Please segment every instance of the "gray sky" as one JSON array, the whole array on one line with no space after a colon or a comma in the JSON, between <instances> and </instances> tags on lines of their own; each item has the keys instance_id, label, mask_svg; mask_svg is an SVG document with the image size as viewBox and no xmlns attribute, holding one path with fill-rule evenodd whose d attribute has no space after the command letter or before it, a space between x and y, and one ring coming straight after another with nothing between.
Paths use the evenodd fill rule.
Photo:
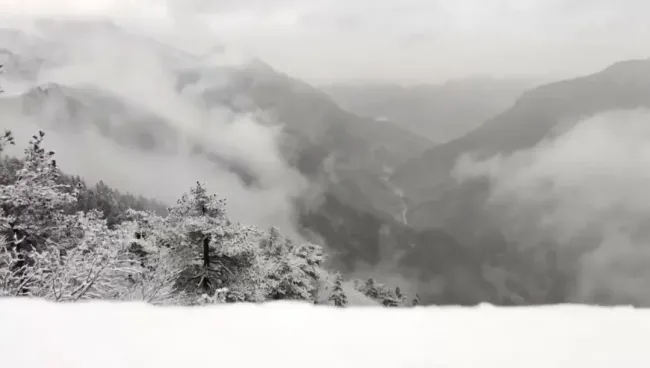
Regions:
<instances>
[{"instance_id":1,"label":"gray sky","mask_svg":"<svg viewBox=\"0 0 650 368\"><path fill-rule=\"evenodd\" d=\"M136 18L158 23L172 16L184 26L197 24L194 15L201 14L201 20L210 26L216 37L259 57L289 74L315 82L345 79L385 79L401 81L435 81L478 74L493 74L503 76L535 76L557 78L596 71L618 60L650 56L650 23L646 20L650 11L650 1L643 0L296 0L88 0L0 0L0 13L102 15Z\"/></svg>"}]
</instances>

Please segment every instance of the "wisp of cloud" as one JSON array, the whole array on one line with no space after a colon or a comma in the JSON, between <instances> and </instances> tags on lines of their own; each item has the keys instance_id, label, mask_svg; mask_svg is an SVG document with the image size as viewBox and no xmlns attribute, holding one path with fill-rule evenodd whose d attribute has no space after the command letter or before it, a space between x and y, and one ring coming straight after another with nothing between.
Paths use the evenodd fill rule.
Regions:
<instances>
[{"instance_id":1,"label":"wisp of cloud","mask_svg":"<svg viewBox=\"0 0 650 368\"><path fill-rule=\"evenodd\" d=\"M569 299L576 302L591 302L607 304L628 303L650 306L650 197L648 190L650 183L650 110L610 111L581 121L575 127L530 149L505 156L498 156L478 162L466 156L459 161L455 172L460 181L485 176L491 181L492 187L488 203L508 240L527 250L547 251L546 246L557 252L561 270L572 278Z\"/></svg>"},{"instance_id":2,"label":"wisp of cloud","mask_svg":"<svg viewBox=\"0 0 650 368\"><path fill-rule=\"evenodd\" d=\"M91 183L100 180L118 189L156 198L171 203L197 181L206 181L209 189L228 199L228 211L233 219L263 226L278 225L286 235L299 236L294 225L292 199L307 187L305 179L286 164L278 149L281 127L261 123L251 114L235 113L225 106L207 108L200 100L201 89L178 89L179 72L196 67L207 74L222 73L226 81L228 68L240 68L226 52L206 58L190 50L173 47L166 36L175 32L199 44L210 45L210 34L197 31L198 27L190 29L166 29L164 34L151 27L146 34L132 29L126 30L106 20L89 20L83 16L109 14L96 1L97 8L78 7L70 2L80 17L75 20L55 20L29 17L30 12L24 11L20 30L37 46L28 49L34 53L40 44L57 49L56 60L47 60L47 53L19 56L45 59L34 80L13 81L11 90L0 100L3 117L2 126L13 130L17 137L18 148L23 149L29 137L38 129L46 129L46 147L55 150L60 164L64 171L82 176ZM92 116L82 116L85 120L74 129L61 129L51 123L56 114L70 114L69 87L76 91L100 91L121 102L109 116L111 129L138 122L126 105L151 113L159 122L156 129L173 132L173 146L146 151L121 145L100 132ZM55 105L36 114L25 115L26 94L43 85L63 86L47 91L44 100ZM195 152L197 147L251 173L256 178L256 186L247 185L232 171ZM207 85L214 88L226 88L213 80L203 81L201 75L194 86ZM45 7L34 13L39 17L59 14ZM84 106L86 96L81 92L73 103ZM153 136L162 136L161 131L152 131ZM120 2L104 2L113 6ZM15 50L17 54L26 50Z\"/></svg>"}]
</instances>

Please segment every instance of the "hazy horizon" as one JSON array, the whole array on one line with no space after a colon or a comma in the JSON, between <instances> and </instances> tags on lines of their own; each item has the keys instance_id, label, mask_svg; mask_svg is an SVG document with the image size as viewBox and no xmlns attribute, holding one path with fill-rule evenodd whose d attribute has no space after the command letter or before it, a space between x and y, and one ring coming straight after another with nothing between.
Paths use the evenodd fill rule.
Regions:
<instances>
[{"instance_id":1,"label":"hazy horizon","mask_svg":"<svg viewBox=\"0 0 650 368\"><path fill-rule=\"evenodd\" d=\"M14 21L18 18L61 16L72 17L104 17L145 27L208 33L211 41L222 43L263 60L283 72L315 84L355 81L372 81L406 83L440 83L448 80L481 75L506 78L561 79L598 71L617 61L650 57L650 43L637 41L650 38L650 28L641 15L650 9L650 3L638 0L625 0L616 4L602 0L594 1L529 0L525 1L497 0L489 3L476 0L445 0L359 1L352 3L339 0L320 0L301 2L296 0L238 1L177 0L141 1L136 4L123 0L69 0L53 3L43 0L6 0L0 4L0 12Z\"/></svg>"},{"instance_id":2,"label":"hazy horizon","mask_svg":"<svg viewBox=\"0 0 650 368\"><path fill-rule=\"evenodd\" d=\"M640 195L650 182L643 168L650 162L650 130L645 129L650 112L650 41L650 27L643 17L650 4L642 1L528 0L402 0L367 0L345 3L340 0L142 0L5 0L0 3L0 56L6 58L0 112L19 144L5 152L16 155L36 129L44 129L64 172L81 176L90 183L102 180L111 187L171 203L199 179L226 200L229 218L262 228L277 226L291 238L322 244L334 267L354 278L376 277L378 282L423 294L425 303L492 301L506 303L549 301L629 302L650 306L649 272L641 272L650 261L648 218L650 203ZM339 88L344 92L308 87L340 82L364 83L437 84L477 77L526 80L460 83L449 88ZM647 59L598 73L611 65L633 59ZM267 69L255 59L265 62L292 79ZM462 155L476 153L481 157L465 163ZM542 88L531 88L537 83L566 81Z\"/></svg>"}]
</instances>

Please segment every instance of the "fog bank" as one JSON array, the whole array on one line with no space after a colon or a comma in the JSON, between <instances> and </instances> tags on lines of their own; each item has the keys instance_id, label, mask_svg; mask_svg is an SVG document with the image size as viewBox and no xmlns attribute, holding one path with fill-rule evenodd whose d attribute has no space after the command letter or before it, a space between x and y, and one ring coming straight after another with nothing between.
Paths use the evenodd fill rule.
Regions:
<instances>
[{"instance_id":1,"label":"fog bank","mask_svg":"<svg viewBox=\"0 0 650 368\"><path fill-rule=\"evenodd\" d=\"M570 299L577 302L604 303L633 303L650 306L650 193L650 111L646 110L609 112L580 121L575 127L530 149L477 162L466 156L460 160L455 173L461 181L479 177L488 177L492 186L488 205L508 239L523 250L534 249L542 253L549 247L558 251L559 268L571 275L575 283Z\"/></svg>"},{"instance_id":2,"label":"fog bank","mask_svg":"<svg viewBox=\"0 0 650 368\"><path fill-rule=\"evenodd\" d=\"M228 199L228 211L234 219L265 227L272 224L280 226L285 233L296 236L291 199L307 188L307 182L298 172L287 166L278 148L282 125L270 126L257 120L254 114L238 113L225 106L207 107L202 103L201 94L205 88L227 88L228 69L243 66L244 59L235 62L225 51L207 55L173 47L163 35L151 30L146 34L105 22L85 21L81 22L34 21L24 35L29 42L23 42L9 51L22 57L44 60L31 79L12 74L11 68L7 68L5 94L0 97L0 108L3 114L2 127L11 129L16 133L17 151L24 149L30 136L40 129L47 131L46 146L55 150L61 167L67 173L80 175L91 182L102 180L118 190L129 191L172 203L198 180L207 182L209 189ZM120 144L107 136L131 131L135 134L144 131L154 137L154 149L146 150ZM253 175L256 180L253 186L246 185L232 170L209 160L204 155L195 153L197 147ZM184 89L178 89L179 73L186 69L199 71L199 79ZM108 100L104 103L95 103L96 93ZM205 36L197 33L194 38L205 41ZM46 50L56 50L56 54L47 54ZM111 128L101 128L108 123Z\"/></svg>"}]
</instances>

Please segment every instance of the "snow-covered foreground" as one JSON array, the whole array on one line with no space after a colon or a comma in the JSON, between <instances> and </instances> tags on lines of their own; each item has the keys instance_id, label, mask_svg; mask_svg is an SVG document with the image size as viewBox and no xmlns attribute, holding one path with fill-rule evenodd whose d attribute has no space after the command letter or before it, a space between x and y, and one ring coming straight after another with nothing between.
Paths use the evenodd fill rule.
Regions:
<instances>
[{"instance_id":1,"label":"snow-covered foreground","mask_svg":"<svg viewBox=\"0 0 650 368\"><path fill-rule=\"evenodd\" d=\"M1 300L0 305L0 367L91 367L96 368L191 367L355 367L428 367L514 367L575 368L650 367L650 352L648 341L650 334L650 312L624 308L604 309L572 306L541 308L504 309L484 307L470 309L452 308L425 308L410 310L375 308L338 309L288 303L257 305L233 305L195 308L157 307L142 304L97 302L72 304L56 304L35 300Z\"/></svg>"}]
</instances>

